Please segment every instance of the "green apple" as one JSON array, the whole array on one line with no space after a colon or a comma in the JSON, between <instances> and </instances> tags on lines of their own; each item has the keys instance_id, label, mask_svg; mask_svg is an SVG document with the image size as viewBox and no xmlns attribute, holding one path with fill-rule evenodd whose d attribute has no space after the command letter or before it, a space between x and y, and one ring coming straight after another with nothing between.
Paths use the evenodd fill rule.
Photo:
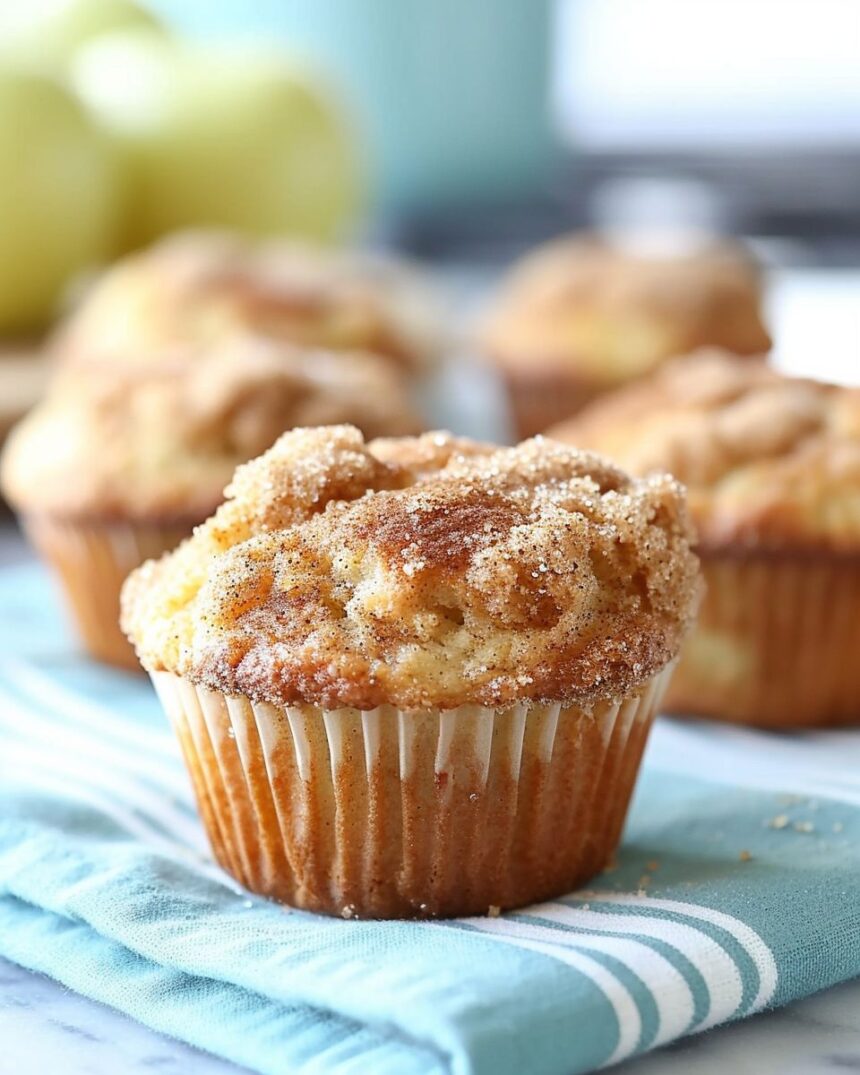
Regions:
<instances>
[{"instance_id":1,"label":"green apple","mask_svg":"<svg viewBox=\"0 0 860 1075\"><path fill-rule=\"evenodd\" d=\"M128 245L139 245L171 230L191 226L221 226L254 233L283 233L315 240L334 239L353 218L360 199L360 180L352 131L333 97L317 77L276 50L187 44L140 34L120 34L102 38L80 51L72 68L72 81L79 94L102 119L124 151L133 207L127 237Z\"/></svg>"},{"instance_id":2,"label":"green apple","mask_svg":"<svg viewBox=\"0 0 860 1075\"><path fill-rule=\"evenodd\" d=\"M0 4L0 39L3 53L20 62L50 70L64 70L82 45L108 32L133 28L164 34L164 29L156 17L132 0L29 0L25 3L12 3Z\"/></svg>"},{"instance_id":3,"label":"green apple","mask_svg":"<svg viewBox=\"0 0 860 1075\"><path fill-rule=\"evenodd\" d=\"M115 242L121 198L114 151L100 129L75 97L58 83L42 75L0 68L0 333L30 330L46 322L69 276L109 256Z\"/></svg>"}]
</instances>

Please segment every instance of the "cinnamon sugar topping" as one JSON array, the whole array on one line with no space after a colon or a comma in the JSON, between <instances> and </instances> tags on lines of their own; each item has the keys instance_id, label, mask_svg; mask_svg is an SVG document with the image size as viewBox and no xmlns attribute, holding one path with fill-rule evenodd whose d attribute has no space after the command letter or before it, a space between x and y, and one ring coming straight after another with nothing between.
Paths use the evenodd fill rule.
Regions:
<instances>
[{"instance_id":1,"label":"cinnamon sugar topping","mask_svg":"<svg viewBox=\"0 0 860 1075\"><path fill-rule=\"evenodd\" d=\"M326 707L448 708L471 703L495 706L538 700L582 702L619 695L644 682L675 656L694 610L699 584L680 487L668 477L632 480L605 460L536 438L513 449L499 449L441 434L368 444L349 426L286 433L266 455L239 469L222 508L176 552L133 573L125 588L123 622L147 669L171 671L217 689L279 704L314 703Z\"/></svg>"},{"instance_id":2,"label":"cinnamon sugar topping","mask_svg":"<svg viewBox=\"0 0 860 1075\"><path fill-rule=\"evenodd\" d=\"M412 408L403 379L375 354L312 352L252 336L235 337L212 345L201 355L194 346L148 364L95 363L83 374L78 370L62 372L47 396L13 433L3 458L3 486L10 499L25 511L95 519L202 520L215 509L237 465L264 452L286 428L351 420L370 436L416 431L422 424Z\"/></svg>"},{"instance_id":3,"label":"cinnamon sugar topping","mask_svg":"<svg viewBox=\"0 0 860 1075\"><path fill-rule=\"evenodd\" d=\"M608 453L634 472L669 471L688 486L691 510L703 543L710 546L756 544L765 547L826 547L856 551L860 542L860 391L783 375L762 363L710 350L671 362L650 377L599 401L578 416L552 430L551 435L567 443Z\"/></svg>"}]
</instances>

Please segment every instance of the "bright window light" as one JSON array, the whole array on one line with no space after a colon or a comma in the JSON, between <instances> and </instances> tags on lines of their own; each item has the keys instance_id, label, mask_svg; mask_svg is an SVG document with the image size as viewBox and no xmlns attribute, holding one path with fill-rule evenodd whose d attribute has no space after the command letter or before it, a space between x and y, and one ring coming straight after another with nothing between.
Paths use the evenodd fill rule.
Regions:
<instances>
[{"instance_id":1,"label":"bright window light","mask_svg":"<svg viewBox=\"0 0 860 1075\"><path fill-rule=\"evenodd\" d=\"M860 140L860 2L853 0L561 0L559 5L554 90L557 120L567 141L595 149L668 148L736 148L803 145L840 146Z\"/></svg>"}]
</instances>

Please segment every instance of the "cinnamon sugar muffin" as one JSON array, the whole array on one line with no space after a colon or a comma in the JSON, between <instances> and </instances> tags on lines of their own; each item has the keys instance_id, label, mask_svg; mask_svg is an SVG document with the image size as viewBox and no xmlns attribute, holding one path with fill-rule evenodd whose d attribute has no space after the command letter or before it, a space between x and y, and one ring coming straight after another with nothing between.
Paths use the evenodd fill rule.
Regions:
<instances>
[{"instance_id":1,"label":"cinnamon sugar muffin","mask_svg":"<svg viewBox=\"0 0 860 1075\"><path fill-rule=\"evenodd\" d=\"M289 904L333 914L379 917L469 914L560 895L602 868L616 846L651 718L695 608L699 581L680 487L666 476L634 481L604 460L538 439L508 450L438 435L366 443L351 426L288 432L264 456L240 468L219 511L173 553L132 573L123 590L123 621L178 733L216 856L247 888Z\"/></svg>"},{"instance_id":2,"label":"cinnamon sugar muffin","mask_svg":"<svg viewBox=\"0 0 860 1075\"><path fill-rule=\"evenodd\" d=\"M687 644L667 697L668 708L742 722L784 727L860 721L860 663L856 660L860 632L860 391L782 375L763 365L715 352L707 352L667 365L648 380L598 402L552 433L563 441L606 452L637 473L668 470L686 484L708 588L697 627Z\"/></svg>"},{"instance_id":3,"label":"cinnamon sugar muffin","mask_svg":"<svg viewBox=\"0 0 860 1075\"><path fill-rule=\"evenodd\" d=\"M173 352L173 358L142 365L92 364L83 377L78 369L61 372L44 401L13 431L2 459L2 484L34 544L59 574L86 647L96 657L122 666L139 667L118 625L120 586L130 569L174 546L215 509L236 466L266 450L287 427L353 420L370 434L411 432L421 427L406 397L401 378L378 356L303 351L261 340L236 338L208 349L204 357Z\"/></svg>"},{"instance_id":4,"label":"cinnamon sugar muffin","mask_svg":"<svg viewBox=\"0 0 860 1075\"><path fill-rule=\"evenodd\" d=\"M505 379L517 434L528 437L569 416L602 393L649 372L662 361L704 345L718 346L741 355L758 355L770 348L770 339L761 316L761 286L758 272L739 248L723 243L680 254L648 254L618 246L594 236L571 236L543 245L512 268L486 319L478 344Z\"/></svg>"},{"instance_id":5,"label":"cinnamon sugar muffin","mask_svg":"<svg viewBox=\"0 0 860 1075\"><path fill-rule=\"evenodd\" d=\"M438 344L432 298L410 270L393 261L278 242L255 243L228 233L191 232L175 235L121 261L96 282L57 334L51 349L65 362L87 362L92 359L133 362L161 358L166 347L191 344L202 348L236 333L253 333L302 346L337 351L365 351L381 355L403 372L415 372L427 364Z\"/></svg>"}]
</instances>

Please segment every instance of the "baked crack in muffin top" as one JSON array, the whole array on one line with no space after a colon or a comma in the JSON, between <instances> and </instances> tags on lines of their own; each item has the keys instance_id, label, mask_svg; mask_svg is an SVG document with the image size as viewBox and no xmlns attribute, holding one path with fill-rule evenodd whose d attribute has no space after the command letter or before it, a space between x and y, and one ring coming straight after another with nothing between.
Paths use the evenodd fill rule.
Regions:
<instances>
[{"instance_id":1,"label":"baked crack in muffin top","mask_svg":"<svg viewBox=\"0 0 860 1075\"><path fill-rule=\"evenodd\" d=\"M310 703L328 708L391 705L404 709L449 708L471 703L493 706L544 700L578 703L626 694L674 658L695 612L699 583L682 488L666 475L634 480L604 459L537 438L514 448L497 448L435 432L421 437L365 443L356 429L345 426L292 431L260 458L238 469L222 508L174 553L134 571L123 591L123 625L149 671L166 670L217 690L283 705Z\"/></svg>"},{"instance_id":2,"label":"baked crack in muffin top","mask_svg":"<svg viewBox=\"0 0 860 1075\"><path fill-rule=\"evenodd\" d=\"M570 444L605 452L636 474L669 471L687 486L691 510L703 547L752 546L779 549L826 549L856 553L860 548L860 390L782 375L760 361L741 360L719 351L704 351L666 365L650 377L595 403L574 418L552 429L549 435Z\"/></svg>"}]
</instances>

